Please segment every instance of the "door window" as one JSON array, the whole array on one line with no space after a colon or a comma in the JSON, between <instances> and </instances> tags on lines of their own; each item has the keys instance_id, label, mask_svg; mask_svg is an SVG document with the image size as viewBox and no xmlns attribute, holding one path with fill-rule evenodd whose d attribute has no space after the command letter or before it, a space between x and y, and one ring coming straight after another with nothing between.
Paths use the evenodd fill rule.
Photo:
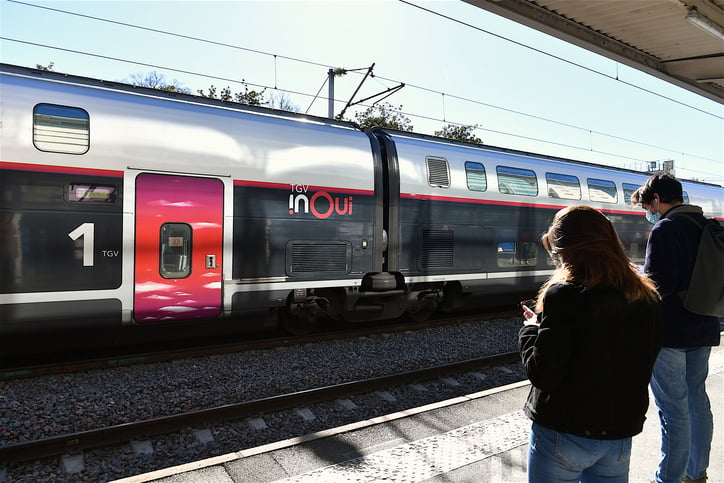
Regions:
<instances>
[{"instance_id":1,"label":"door window","mask_svg":"<svg viewBox=\"0 0 724 483\"><path fill-rule=\"evenodd\" d=\"M192 229L187 223L166 223L161 226L160 234L161 238L160 274L163 278L172 279L185 278L189 276L191 271L191 239Z\"/></svg>"}]
</instances>

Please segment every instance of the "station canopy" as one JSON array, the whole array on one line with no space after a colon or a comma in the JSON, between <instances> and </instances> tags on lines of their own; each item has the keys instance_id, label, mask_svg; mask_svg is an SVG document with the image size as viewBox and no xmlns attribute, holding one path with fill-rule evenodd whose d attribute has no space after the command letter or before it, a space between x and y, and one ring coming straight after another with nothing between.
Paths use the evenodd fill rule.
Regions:
<instances>
[{"instance_id":1,"label":"station canopy","mask_svg":"<svg viewBox=\"0 0 724 483\"><path fill-rule=\"evenodd\" d=\"M604 0L600 1L558 0L463 0L468 3L597 53L724 104L724 0Z\"/></svg>"}]
</instances>

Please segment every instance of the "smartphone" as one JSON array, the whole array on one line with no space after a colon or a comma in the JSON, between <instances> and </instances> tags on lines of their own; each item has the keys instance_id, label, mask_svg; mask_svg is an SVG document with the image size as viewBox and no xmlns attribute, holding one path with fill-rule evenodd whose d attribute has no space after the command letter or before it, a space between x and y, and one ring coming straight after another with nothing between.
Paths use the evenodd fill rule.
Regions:
<instances>
[{"instance_id":1,"label":"smartphone","mask_svg":"<svg viewBox=\"0 0 724 483\"><path fill-rule=\"evenodd\" d=\"M529 308L531 310L535 312L536 303L537 303L536 299L530 299L519 302L519 304L521 307L525 306Z\"/></svg>"}]
</instances>

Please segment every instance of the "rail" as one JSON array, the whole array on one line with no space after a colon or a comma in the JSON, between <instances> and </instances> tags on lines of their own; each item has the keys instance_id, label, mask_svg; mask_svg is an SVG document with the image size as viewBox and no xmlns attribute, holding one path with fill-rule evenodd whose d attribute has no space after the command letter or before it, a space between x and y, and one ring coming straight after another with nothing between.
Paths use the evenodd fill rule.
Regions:
<instances>
[{"instance_id":1,"label":"rail","mask_svg":"<svg viewBox=\"0 0 724 483\"><path fill-rule=\"evenodd\" d=\"M271 412L334 399L350 394L371 392L377 389L402 385L480 368L504 364L517 361L519 356L517 352L510 352L487 357L474 359L381 377L348 382L337 385L307 390L244 402L161 417L43 439L13 444L0 447L0 461L17 462L43 458L75 451L106 446L149 436L173 432L191 426L214 422L236 420L261 412Z\"/></svg>"},{"instance_id":2,"label":"rail","mask_svg":"<svg viewBox=\"0 0 724 483\"><path fill-rule=\"evenodd\" d=\"M32 365L23 365L0 367L0 381L37 377L45 375L71 373L99 369L107 369L137 364L146 364L186 358L202 357L246 351L298 345L380 334L417 330L472 321L485 321L509 317L519 316L519 312L502 311L437 319L421 323L399 323L357 328L353 330L342 330L298 336L287 336L190 347L155 351L131 352L105 357L89 358Z\"/></svg>"}]
</instances>

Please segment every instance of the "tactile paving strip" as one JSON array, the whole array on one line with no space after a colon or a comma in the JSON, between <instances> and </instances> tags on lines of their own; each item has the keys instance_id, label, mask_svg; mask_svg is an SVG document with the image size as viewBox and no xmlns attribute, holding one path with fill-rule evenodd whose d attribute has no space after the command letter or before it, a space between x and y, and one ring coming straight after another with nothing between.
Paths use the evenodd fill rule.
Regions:
<instances>
[{"instance_id":1,"label":"tactile paving strip","mask_svg":"<svg viewBox=\"0 0 724 483\"><path fill-rule=\"evenodd\" d=\"M456 429L446 433L426 438L344 462L278 481L278 483L310 483L343 481L348 482L419 482L526 444L529 436L530 423L521 410Z\"/></svg>"}]
</instances>

